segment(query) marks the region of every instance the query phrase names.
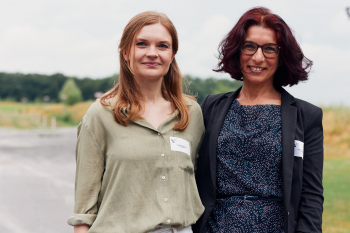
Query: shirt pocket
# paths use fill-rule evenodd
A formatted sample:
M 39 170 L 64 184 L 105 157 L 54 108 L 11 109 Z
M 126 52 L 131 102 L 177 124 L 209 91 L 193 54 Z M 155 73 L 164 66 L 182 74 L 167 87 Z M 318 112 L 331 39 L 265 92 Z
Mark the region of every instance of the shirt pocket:
M 192 147 L 193 145 L 193 136 L 189 134 L 186 134 L 182 132 L 174 131 L 173 136 L 174 139 L 177 139 L 178 144 L 174 145 L 175 142 L 170 142 L 174 147 L 172 150 L 176 157 L 176 159 L 178 163 L 179 168 L 180 168 L 184 171 L 189 173 L 190 174 L 194 174 L 194 166 L 192 158 L 194 158 L 194 151 Z M 189 150 L 189 154 L 185 152 L 183 152 L 187 150 L 181 150 L 181 146 L 187 147 L 186 142 L 188 142 Z

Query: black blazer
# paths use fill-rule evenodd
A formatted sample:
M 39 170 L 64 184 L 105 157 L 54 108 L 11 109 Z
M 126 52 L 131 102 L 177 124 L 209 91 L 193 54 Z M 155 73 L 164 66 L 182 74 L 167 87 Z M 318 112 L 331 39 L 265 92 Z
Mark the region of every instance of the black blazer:
M 279 90 L 281 94 L 281 114 L 282 136 L 282 168 L 283 190 L 284 224 L 285 233 L 304 232 L 322 232 L 323 192 L 322 180 L 323 162 L 323 141 L 322 110 L 311 104 L 295 98 L 282 88 Z M 205 211 L 196 224 L 192 226 L 194 233 L 204 233 L 206 223 L 216 201 L 216 147 L 217 139 L 225 117 L 233 101 L 238 95 L 241 88 L 237 90 L 238 91 L 207 96 L 202 103 L 203 116 L 206 130 L 202 143 L 197 163 L 196 178 L 198 189 L 202 202 L 205 207 Z M 294 156 L 294 147 L 295 139 L 304 143 L 304 158 Z

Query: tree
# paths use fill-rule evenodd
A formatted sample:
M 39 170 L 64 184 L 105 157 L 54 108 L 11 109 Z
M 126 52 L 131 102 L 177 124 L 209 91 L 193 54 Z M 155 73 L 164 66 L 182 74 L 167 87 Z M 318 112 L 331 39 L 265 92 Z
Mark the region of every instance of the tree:
M 242 82 L 230 80 L 224 79 L 220 79 L 222 80 L 218 80 L 214 90 L 213 89 L 212 94 L 217 94 L 222 93 L 229 92 L 233 91 L 237 89 L 241 86 L 242 86 Z
M 82 95 L 82 94 L 80 89 L 78 88 L 73 79 L 68 79 L 64 84 L 59 94 L 58 98 L 62 100 L 62 102 L 63 102 L 68 105 L 73 105 L 83 100 Z
M 185 85 L 183 85 L 183 89 L 186 94 L 188 94 L 192 95 L 196 97 L 199 104 L 201 104 L 205 97 L 210 94 L 215 94 L 234 91 L 242 85 L 242 83 L 238 81 L 234 80 L 222 79 L 210 78 L 204 79 L 198 78 L 194 78 L 188 75 L 183 78 L 184 80 Z

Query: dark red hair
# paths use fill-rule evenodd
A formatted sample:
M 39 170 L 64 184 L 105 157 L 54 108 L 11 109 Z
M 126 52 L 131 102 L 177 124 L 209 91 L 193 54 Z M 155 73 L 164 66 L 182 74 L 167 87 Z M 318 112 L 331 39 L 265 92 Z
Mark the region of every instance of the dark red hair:
M 237 23 L 222 41 L 219 46 L 219 61 L 218 68 L 213 71 L 220 72 L 225 72 L 230 74 L 233 79 L 239 80 L 243 80 L 243 75 L 241 70 L 240 61 L 241 46 L 245 40 L 247 31 L 249 27 L 256 25 L 269 28 L 275 31 L 278 45 L 281 47 L 279 58 L 280 65 L 274 75 L 274 86 L 279 87 L 288 85 L 292 86 L 296 84 L 300 81 L 304 81 L 308 79 L 308 74 L 313 62 L 305 57 L 301 49 L 294 36 L 292 31 L 282 18 L 275 14 L 272 14 L 269 9 L 261 7 L 257 7 L 248 11 L 241 17 Z

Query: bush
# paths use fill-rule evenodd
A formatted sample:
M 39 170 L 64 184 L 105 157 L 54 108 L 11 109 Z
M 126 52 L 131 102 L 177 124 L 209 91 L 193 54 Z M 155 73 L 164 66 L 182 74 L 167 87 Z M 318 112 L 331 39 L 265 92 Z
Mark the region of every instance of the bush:
M 62 102 L 68 105 L 73 105 L 83 100 L 82 95 L 82 94 L 80 89 L 78 88 L 73 79 L 68 79 L 64 84 L 60 92 L 59 93 L 59 100 L 60 98 Z

